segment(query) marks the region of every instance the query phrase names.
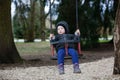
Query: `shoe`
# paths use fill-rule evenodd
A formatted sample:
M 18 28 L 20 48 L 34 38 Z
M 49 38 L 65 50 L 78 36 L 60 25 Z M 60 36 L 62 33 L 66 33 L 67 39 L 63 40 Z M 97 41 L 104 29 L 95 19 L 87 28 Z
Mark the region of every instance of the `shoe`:
M 62 63 L 58 65 L 59 74 L 62 75 L 60 74 L 64 74 L 64 65 Z
M 76 63 L 73 65 L 74 71 L 72 72 L 77 73 L 81 73 L 81 71 L 79 67 L 79 65 L 80 64 Z

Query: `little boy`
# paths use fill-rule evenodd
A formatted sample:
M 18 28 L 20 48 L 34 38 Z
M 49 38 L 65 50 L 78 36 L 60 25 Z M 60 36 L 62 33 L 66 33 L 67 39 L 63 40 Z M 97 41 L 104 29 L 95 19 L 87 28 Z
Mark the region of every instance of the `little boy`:
M 63 21 L 62 21 L 58 22 L 58 24 L 56 26 L 56 28 L 58 35 L 54 36 L 54 34 L 50 34 L 50 40 L 53 41 L 58 41 L 63 39 L 63 37 L 64 39 L 63 34 L 68 34 L 69 32 L 68 26 L 67 22 Z M 65 44 L 63 43 L 59 43 L 55 45 L 54 45 L 57 50 L 58 64 L 59 74 L 64 74 L 64 58 L 66 54 L 65 48 Z M 68 50 L 67 48 L 68 52 L 67 50 L 69 56 L 70 55 L 72 58 L 73 67 L 74 71 L 72 72 L 77 73 L 81 73 L 81 71 L 79 67 L 78 53 L 77 52 L 74 48 L 73 46 L 75 46 L 71 43 L 68 43 Z M 80 32 L 78 28 L 75 33 L 75 37 L 76 36 L 80 35 Z

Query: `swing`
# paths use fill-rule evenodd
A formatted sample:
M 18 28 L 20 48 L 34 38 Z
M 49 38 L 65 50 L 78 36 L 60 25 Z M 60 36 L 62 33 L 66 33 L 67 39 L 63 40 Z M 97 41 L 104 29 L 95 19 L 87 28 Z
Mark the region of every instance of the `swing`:
M 75 48 L 77 51 L 79 55 L 79 57 L 83 55 L 81 52 L 80 41 L 80 40 L 79 36 L 75 36 L 74 34 L 63 34 L 64 40 L 54 41 L 50 41 L 51 53 L 52 57 L 51 58 L 52 60 L 56 60 L 57 58 L 57 51 L 56 49 L 55 51 L 54 45 L 60 43 L 65 45 L 65 47 L 66 55 L 68 55 L 67 48 L 68 50 L 68 45 L 69 43 L 73 43 L 75 46 Z M 77 0 L 76 1 L 76 27 L 78 30 L 78 4 Z M 51 17 L 52 19 L 51 8 L 51 1 L 50 3 L 50 31 L 52 34 L 52 22 L 51 19 L 52 21 Z M 70 59 L 71 57 L 72 56 L 65 56 L 65 59 Z M 56 51 L 56 54 L 54 54 L 55 52 Z M 77 47 L 78 48 L 76 48 L 76 47 Z

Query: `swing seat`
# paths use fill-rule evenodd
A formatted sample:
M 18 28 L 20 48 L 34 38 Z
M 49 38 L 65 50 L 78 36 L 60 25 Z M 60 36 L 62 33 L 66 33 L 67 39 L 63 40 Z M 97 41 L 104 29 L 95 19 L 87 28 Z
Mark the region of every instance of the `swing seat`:
M 75 49 L 78 51 L 79 57 L 82 56 L 81 52 L 80 48 L 81 50 L 80 45 L 80 40 L 79 36 L 75 36 L 74 34 L 63 34 L 64 40 L 54 41 L 51 40 L 50 43 L 52 45 L 51 50 L 52 54 L 51 59 L 53 60 L 57 60 L 57 50 L 54 51 L 54 45 L 58 44 L 59 42 L 59 44 L 62 43 L 60 44 L 64 43 L 65 44 L 74 43 Z M 68 59 L 72 58 L 70 57 L 72 56 L 66 56 L 63 58 Z M 56 51 L 56 54 L 53 53 Z
M 53 57 L 52 55 L 50 59 L 53 60 L 57 60 L 57 52 Z M 71 59 L 73 57 L 69 56 L 65 56 L 64 59 Z M 78 58 L 79 58 L 83 57 L 83 54 L 79 55 L 78 54 Z M 84 59 L 85 58 L 83 58 L 83 59 Z

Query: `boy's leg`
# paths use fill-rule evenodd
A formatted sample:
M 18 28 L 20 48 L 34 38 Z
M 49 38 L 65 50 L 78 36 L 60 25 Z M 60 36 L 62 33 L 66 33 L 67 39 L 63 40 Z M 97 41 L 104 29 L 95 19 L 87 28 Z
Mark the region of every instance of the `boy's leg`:
M 65 49 L 59 49 L 57 53 L 58 60 L 58 64 L 59 64 L 63 63 L 64 65 L 64 58 L 66 54 L 65 53 Z
M 76 50 L 72 48 L 69 48 L 68 51 L 69 54 L 72 58 L 73 65 L 74 71 L 72 72 L 77 73 L 81 73 L 81 71 L 79 67 L 79 63 L 78 54 Z
M 72 48 L 68 48 L 68 53 L 72 58 L 72 63 L 74 64 L 75 63 L 79 63 L 79 61 L 78 54 L 76 50 Z
M 65 50 L 63 49 L 59 49 L 57 54 L 58 56 L 57 55 L 58 59 L 58 64 L 59 74 L 64 74 L 64 62 Z

